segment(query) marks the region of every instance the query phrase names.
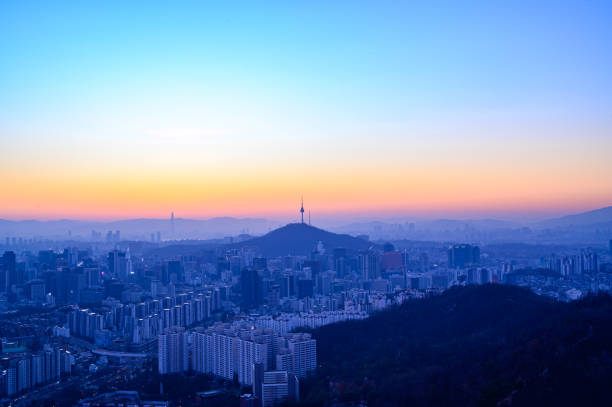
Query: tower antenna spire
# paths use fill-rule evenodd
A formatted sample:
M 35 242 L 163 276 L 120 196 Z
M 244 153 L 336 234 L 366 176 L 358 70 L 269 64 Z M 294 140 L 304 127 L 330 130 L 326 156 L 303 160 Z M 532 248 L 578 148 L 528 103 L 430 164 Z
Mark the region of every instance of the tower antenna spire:
M 304 210 L 303 199 L 303 195 L 301 198 L 301 206 L 300 210 L 301 216 L 301 223 L 304 224 Z

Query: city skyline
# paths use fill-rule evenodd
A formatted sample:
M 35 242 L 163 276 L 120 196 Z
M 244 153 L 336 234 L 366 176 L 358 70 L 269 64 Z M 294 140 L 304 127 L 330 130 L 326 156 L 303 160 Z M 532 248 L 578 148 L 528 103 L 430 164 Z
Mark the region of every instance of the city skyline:
M 612 342 L 612 1 L 406 1 L 212 2 L 32 0 L 0 3 L 0 407 L 133 407 L 424 406 L 612 406 Z
M 328 211 L 322 211 L 316 219 L 324 227 L 343 225 L 352 222 L 380 222 L 419 221 L 423 222 L 434 221 L 462 221 L 466 222 L 475 221 L 504 221 L 514 225 L 538 223 L 576 216 L 582 216 L 593 212 L 608 211 L 612 206 L 610 205 L 600 208 L 588 209 L 582 212 L 569 212 L 565 210 L 553 211 L 549 208 L 541 212 L 536 211 L 522 212 L 466 212 L 456 211 L 422 213 L 417 211 L 406 213 L 399 212 L 393 213 L 378 211 L 371 211 L 367 214 L 358 212 L 353 213 L 344 211 L 341 216 Z M 49 223 L 67 221 L 81 222 L 85 224 L 112 224 L 117 222 L 136 221 L 168 221 L 168 227 L 172 229 L 174 220 L 181 221 L 210 221 L 226 219 L 240 221 L 267 221 L 281 224 L 286 223 L 313 223 L 309 219 L 311 213 L 307 214 L 305 219 L 301 220 L 301 208 L 292 211 L 284 207 L 281 211 L 269 212 L 268 216 L 255 214 L 251 217 L 248 213 L 243 216 L 178 216 L 174 217 L 174 210 L 164 216 L 153 216 L 119 217 L 82 217 L 74 216 L 51 218 L 17 218 L 5 217 L 0 220 L 18 223 L 33 221 L 43 223 Z M 303 209 L 307 212 L 311 212 L 311 209 Z
M 316 2 L 298 6 L 280 5 L 263 10 L 252 5 L 171 7 L 154 1 L 145 7 L 116 3 L 99 6 L 68 2 L 52 5 L 42 2 L 31 5 L 4 2 L 0 7 L 0 43 L 4 57 L 0 69 L 0 123 L 2 192 L 0 219 L 109 219 L 165 216 L 172 211 L 189 218 L 293 216 L 296 199 L 303 193 L 316 216 L 533 217 L 548 217 L 605 207 L 612 203 L 611 79 L 612 57 L 610 20 L 612 9 L 607 3 L 519 2 L 513 7 L 483 3 L 430 5 Z

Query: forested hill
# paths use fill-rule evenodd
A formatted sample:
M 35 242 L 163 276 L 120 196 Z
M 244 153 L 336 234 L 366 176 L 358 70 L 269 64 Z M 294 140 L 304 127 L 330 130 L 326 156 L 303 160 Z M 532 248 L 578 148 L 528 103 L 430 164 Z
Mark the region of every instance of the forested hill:
M 365 240 L 347 235 L 333 233 L 302 223 L 293 223 L 277 229 L 263 236 L 235 244 L 228 247 L 249 247 L 256 248 L 258 252 L 270 257 L 288 255 L 310 255 L 320 241 L 326 250 L 331 250 L 335 248 L 344 248 L 351 251 L 366 249 L 373 244 Z
M 612 405 L 612 393 L 609 388 L 612 381 L 612 298 L 607 295 L 592 296 L 574 303 L 559 303 L 517 287 L 498 285 L 486 285 L 450 289 L 442 295 L 422 300 L 414 300 L 399 307 L 377 313 L 367 320 L 345 322 L 324 327 L 314 331 L 318 346 L 319 368 L 316 375 L 302 383 L 302 405 L 348 404 L 364 400 L 369 407 L 402 405 L 427 406 L 543 406 Z

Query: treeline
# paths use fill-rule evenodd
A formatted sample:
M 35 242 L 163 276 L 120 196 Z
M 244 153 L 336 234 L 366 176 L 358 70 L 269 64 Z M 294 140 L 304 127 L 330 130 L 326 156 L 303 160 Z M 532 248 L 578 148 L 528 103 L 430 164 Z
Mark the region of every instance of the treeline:
M 351 404 L 366 402 L 368 407 L 405 405 L 422 406 L 475 406 L 536 405 L 541 406 L 612 405 L 612 393 L 608 392 L 612 377 L 612 298 L 605 294 L 590 296 L 578 302 L 561 303 L 516 287 L 499 285 L 455 287 L 442 295 L 415 301 L 379 313 L 366 320 L 346 322 L 327 326 L 313 332 L 318 342 L 319 370 L 301 385 L 302 405 Z

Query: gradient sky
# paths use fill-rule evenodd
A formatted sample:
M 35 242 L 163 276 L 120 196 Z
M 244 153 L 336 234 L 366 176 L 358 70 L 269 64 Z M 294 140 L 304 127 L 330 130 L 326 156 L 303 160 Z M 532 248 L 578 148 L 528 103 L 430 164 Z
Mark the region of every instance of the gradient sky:
M 172 209 L 180 217 L 245 216 L 294 216 L 301 194 L 317 216 L 514 216 L 530 214 L 552 215 L 612 205 L 612 4 L 608 1 L 359 2 L 355 1 L 261 2 L 66 2 L 2 1 L 0 9 L 0 218 L 20 219 L 166 217 Z

